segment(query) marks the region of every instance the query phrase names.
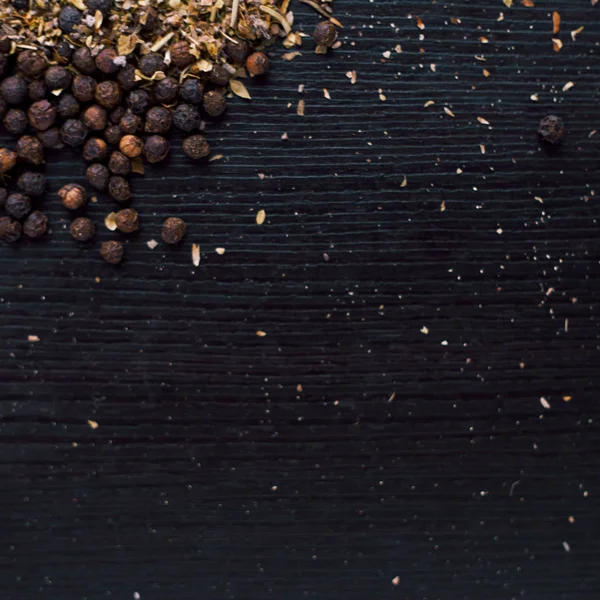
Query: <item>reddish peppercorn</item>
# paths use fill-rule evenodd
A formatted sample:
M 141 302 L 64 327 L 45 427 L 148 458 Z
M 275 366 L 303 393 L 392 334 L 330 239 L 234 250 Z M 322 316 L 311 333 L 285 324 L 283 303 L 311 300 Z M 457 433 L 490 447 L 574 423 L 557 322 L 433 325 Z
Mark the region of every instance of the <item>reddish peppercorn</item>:
M 28 112 L 28 117 L 30 125 L 38 131 L 45 131 L 54 125 L 57 117 L 57 112 L 55 107 L 51 103 L 46 100 L 39 100 L 31 105 Z
M 102 72 L 106 74 L 112 74 L 116 73 L 120 69 L 119 65 L 114 62 L 118 55 L 118 54 L 114 48 L 105 48 L 96 56 L 95 63 L 97 68 Z
M 80 110 L 80 106 L 78 101 L 69 93 L 63 93 L 60 98 L 58 104 L 58 113 L 61 118 L 64 119 L 76 118 L 79 114 Z
M 134 90 L 128 95 L 127 102 L 129 108 L 132 113 L 137 115 L 141 115 L 145 114 L 147 110 L 150 103 L 150 96 L 147 91 L 143 90 Z
M 121 69 L 117 75 L 117 80 L 121 87 L 126 91 L 130 91 L 136 88 L 138 84 L 135 78 L 135 67 L 132 65 L 128 65 Z
M 321 21 L 316 26 L 313 32 L 313 39 L 317 46 L 331 47 L 335 42 L 337 38 L 337 31 L 334 25 L 329 21 Z
M 179 93 L 181 100 L 187 103 L 196 105 L 201 103 L 204 89 L 202 83 L 198 80 L 194 78 L 188 78 L 180 85 Z
M 22 103 L 26 100 L 28 91 L 28 85 L 25 79 L 19 74 L 5 78 L 0 85 L 0 94 L 8 105 L 17 105 Z
M 554 115 L 549 115 L 541 119 L 538 130 L 538 134 L 543 141 L 553 145 L 560 143 L 564 134 L 565 129 L 564 124 L 561 118 Z
M 181 104 L 174 109 L 172 116 L 172 121 L 176 128 L 187 133 L 189 133 L 199 128 L 201 121 L 200 115 L 198 111 L 194 106 L 187 104 Z
M 37 137 L 43 146 L 44 148 L 53 149 L 60 149 L 64 147 L 60 133 L 60 130 L 55 127 L 38 133 Z
M 157 134 L 167 134 L 171 128 L 172 123 L 172 119 L 170 111 L 164 107 L 158 106 L 150 109 L 146 115 L 146 120 L 144 129 L 146 133 Z
M 90 162 L 95 161 L 103 161 L 108 155 L 108 147 L 105 141 L 99 138 L 90 138 L 85 142 L 83 150 L 83 156 L 85 160 Z
M 64 143 L 72 147 L 82 146 L 87 136 L 88 132 L 87 127 L 80 121 L 76 119 L 68 119 L 63 125 L 61 129 L 61 137 Z
M 214 90 L 206 93 L 203 98 L 203 108 L 206 113 L 213 118 L 220 116 L 225 112 L 227 105 L 225 97 L 219 92 Z
M 0 148 L 0 173 L 6 173 L 12 169 L 15 165 L 17 161 L 17 153 L 14 152 L 6 148 Z
M 34 239 L 42 237 L 46 233 L 48 224 L 48 218 L 43 212 L 37 211 L 33 211 L 26 219 L 23 224 L 22 231 L 28 237 Z
M 95 98 L 98 103 L 109 110 L 113 109 L 120 104 L 122 97 L 121 91 L 118 84 L 113 81 L 103 81 L 97 84 L 95 92 Z
M 100 248 L 100 255 L 107 263 L 115 265 L 119 263 L 123 260 L 124 254 L 124 247 L 122 243 L 117 241 L 106 241 L 108 242 L 103 242 Z
M 116 201 L 120 202 L 124 202 L 128 201 L 131 197 L 131 190 L 129 184 L 126 179 L 120 176 L 113 176 L 109 178 L 108 188 L 108 192 Z
M 42 99 L 47 95 L 48 91 L 47 87 L 42 79 L 38 79 L 29 83 L 28 88 L 28 95 L 31 100 L 35 102 Z
M 44 149 L 42 144 L 39 139 L 31 136 L 22 136 L 17 142 L 17 148 L 16 148 L 18 157 L 24 160 L 32 163 L 36 165 L 41 165 L 44 161 Z
M 95 234 L 95 227 L 93 223 L 89 218 L 83 217 L 78 217 L 70 224 L 70 233 L 75 240 L 82 242 L 86 242 L 92 239 Z
M 31 201 L 29 197 L 22 193 L 14 192 L 8 196 L 5 206 L 5 210 L 8 215 L 16 219 L 21 219 L 31 212 Z
M 127 112 L 122 118 L 119 123 L 119 127 L 123 134 L 133 134 L 142 133 L 144 126 L 144 122 L 141 117 L 130 112 Z
M 224 66 L 218 64 L 214 64 L 213 68 L 208 74 L 208 79 L 211 84 L 218 86 L 228 86 L 231 75 Z
M 176 100 L 178 93 L 178 84 L 176 80 L 171 77 L 167 77 L 155 84 L 154 93 L 156 101 L 161 104 L 171 104 Z
M 5 217 L 0 217 L 0 240 L 5 242 L 12 243 L 16 242 L 21 236 L 21 224 L 17 221 L 8 216 L 3 216 Z
M 163 58 L 159 53 L 152 52 L 143 56 L 142 56 L 139 62 L 139 70 L 147 77 L 152 77 L 156 72 L 160 71 L 164 71 L 166 67 Z
M 186 224 L 182 219 L 175 217 L 169 217 L 164 222 L 162 230 L 162 238 L 165 243 L 172 245 L 181 242 L 186 232 Z
M 43 56 L 35 51 L 27 49 L 19 53 L 17 57 L 17 68 L 27 77 L 33 79 L 37 78 L 43 73 L 47 66 L 46 61 Z
M 182 148 L 185 155 L 194 160 L 205 158 L 210 154 L 210 147 L 205 138 L 201 135 L 197 134 L 188 137 L 183 140 Z
M 253 52 L 246 60 L 246 66 L 248 73 L 252 76 L 259 76 L 263 75 L 268 72 L 269 68 L 269 60 L 266 54 L 262 52 Z
M 21 135 L 26 130 L 28 121 L 26 115 L 21 109 L 11 108 L 7 112 L 3 120 L 4 127 L 11 135 Z
M 239 39 L 234 41 L 227 38 L 225 45 L 225 51 L 230 58 L 236 63 L 243 64 L 250 51 L 250 47 L 248 43 Z
M 156 135 L 152 135 L 147 138 L 144 144 L 144 148 L 143 149 L 146 160 L 150 163 L 157 163 L 166 159 L 168 155 L 170 147 L 169 142 L 163 137 Z
M 89 184 L 96 189 L 102 191 L 106 190 L 108 186 L 110 175 L 108 168 L 106 166 L 99 163 L 94 163 L 86 169 L 85 175 Z
M 86 75 L 90 75 L 94 73 L 96 69 L 95 62 L 90 50 L 87 47 L 83 46 L 75 50 L 72 57 L 73 65 L 77 70 Z
M 77 210 L 84 206 L 87 202 L 87 193 L 84 187 L 78 184 L 70 183 L 62 187 L 58 192 L 58 194 L 64 207 L 70 210 Z
M 106 109 L 98 105 L 92 105 L 83 112 L 82 119 L 83 123 L 90 129 L 94 131 L 99 131 L 106 128 L 108 120 L 108 115 Z
M 118 144 L 122 136 L 122 133 L 120 129 L 117 125 L 112 125 L 105 130 L 104 135 L 107 142 L 111 144 Z
M 118 229 L 123 233 L 131 233 L 138 230 L 140 222 L 138 212 L 130 207 L 117 212 L 115 216 L 115 222 Z
M 122 175 L 124 176 L 129 174 L 131 170 L 131 164 L 130 159 L 119 151 L 115 151 L 111 154 L 108 165 L 109 169 L 113 174 L 118 175 Z
M 170 54 L 172 62 L 176 67 L 183 70 L 197 60 L 190 52 L 190 47 L 188 43 L 184 41 L 179 41 L 174 43 L 170 47 Z
M 134 158 L 141 155 L 144 147 L 144 143 L 139 137 L 132 135 L 126 135 L 119 141 L 119 148 L 122 153 L 126 156 L 130 158 Z
M 72 74 L 63 66 L 56 65 L 49 67 L 45 73 L 44 80 L 50 90 L 66 90 L 70 87 L 72 79 Z
M 82 75 L 76 75 L 72 83 L 71 92 L 74 97 L 80 102 L 88 102 L 93 101 L 97 84 L 96 80 L 91 77 Z
M 17 185 L 21 192 L 29 196 L 39 196 L 44 193 L 46 186 L 46 179 L 43 174 L 35 172 L 25 172 L 17 179 Z

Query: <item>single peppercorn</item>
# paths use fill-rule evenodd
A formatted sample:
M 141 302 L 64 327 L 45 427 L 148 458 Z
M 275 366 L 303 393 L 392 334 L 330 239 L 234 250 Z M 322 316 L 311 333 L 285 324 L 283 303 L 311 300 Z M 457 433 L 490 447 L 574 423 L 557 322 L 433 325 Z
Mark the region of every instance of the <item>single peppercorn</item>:
M 46 179 L 43 174 L 35 172 L 25 172 L 17 179 L 17 187 L 25 194 L 29 196 L 39 196 L 43 194 L 46 188 Z
M 246 41 L 240 40 L 235 40 L 227 39 L 225 45 L 225 51 L 228 56 L 236 63 L 243 64 L 250 51 L 250 46 Z
M 113 176 L 109 178 L 108 187 L 108 192 L 112 198 L 119 202 L 124 202 L 128 201 L 131 197 L 131 190 L 129 184 L 126 179 L 120 176 Z
M 47 66 L 46 61 L 42 55 L 35 51 L 27 49 L 19 53 L 17 57 L 17 68 L 27 77 L 33 79 L 37 78 L 43 73 Z
M 139 70 L 147 77 L 152 77 L 156 72 L 165 70 L 166 66 L 164 62 L 163 57 L 159 54 L 155 52 L 152 52 L 143 56 L 142 56 L 139 62 Z
M 96 70 L 95 62 L 90 50 L 84 46 L 76 49 L 73 53 L 72 59 L 73 65 L 77 70 L 85 75 L 92 75 Z
M 15 165 L 17 161 L 17 153 L 14 152 L 6 148 L 0 148 L 0 173 L 6 173 L 12 169 Z
M 174 43 L 170 47 L 170 54 L 172 63 L 180 69 L 184 69 L 193 63 L 196 59 L 191 53 L 189 44 L 184 41 L 179 41 Z
M 74 29 L 81 21 L 82 13 L 73 6 L 71 5 L 66 5 L 60 12 L 58 18 L 58 25 L 62 32 L 67 34 L 72 33 Z
M 128 95 L 127 102 L 129 108 L 132 113 L 137 115 L 141 115 L 145 114 L 147 110 L 150 103 L 150 96 L 147 91 L 143 90 L 134 90 Z
M 16 219 L 21 219 L 31 212 L 31 200 L 27 195 L 13 191 L 7 198 L 5 206 L 5 210 L 7 214 Z
M 112 0 L 87 0 L 86 5 L 91 14 L 95 14 L 96 11 L 100 11 L 104 16 L 108 15 L 113 5 Z
M 56 126 L 45 131 L 38 132 L 37 137 L 39 141 L 40 141 L 44 148 L 53 149 L 60 149 L 64 147 L 60 133 L 60 131 Z
M 231 75 L 227 69 L 223 65 L 215 64 L 212 69 L 208 74 L 208 79 L 211 84 L 218 86 L 228 86 Z
M 205 158 L 210 154 L 210 145 L 202 135 L 197 134 L 185 138 L 183 141 L 182 148 L 185 155 L 194 160 Z
M 102 161 L 108 156 L 108 147 L 106 142 L 99 138 L 90 138 L 84 143 L 83 154 L 84 160 L 91 162 L 94 161 Z
M 141 155 L 144 145 L 143 141 L 139 137 L 132 135 L 126 135 L 119 141 L 119 148 L 122 153 L 126 156 L 130 158 L 134 158 Z
M 179 91 L 180 99 L 187 103 L 196 105 L 201 103 L 203 94 L 203 85 L 199 80 L 192 78 L 187 78 L 180 87 Z
M 189 133 L 200 127 L 201 119 L 199 112 L 194 106 L 187 104 L 181 104 L 174 109 L 172 116 L 172 121 L 174 126 L 180 130 Z
M 151 135 L 145 141 L 143 150 L 145 157 L 149 163 L 157 163 L 165 160 L 168 155 L 170 148 L 169 142 L 163 137 L 156 135 Z
M 131 170 L 131 163 L 129 158 L 122 153 L 118 151 L 114 151 L 111 155 L 109 160 L 108 167 L 111 172 L 116 175 L 122 175 L 124 176 L 129 174 Z
M 22 136 L 17 142 L 17 146 L 16 148 L 18 157 L 24 160 L 32 163 L 36 165 L 41 165 L 44 161 L 44 149 L 40 140 L 35 137 L 29 136 Z
M 246 62 L 246 66 L 248 73 L 252 76 L 259 76 L 263 75 L 268 72 L 269 68 L 269 60 L 266 54 L 262 52 L 255 52 L 247 57 Z
M 156 101 L 161 104 L 171 104 L 176 100 L 178 93 L 178 83 L 173 77 L 167 77 L 155 84 L 154 93 Z
M 65 61 L 69 61 L 73 54 L 73 48 L 66 39 L 62 39 L 58 41 L 58 42 L 55 48 L 57 54 Z
M 70 183 L 62 187 L 58 192 L 58 194 L 64 207 L 70 210 L 75 210 L 79 209 L 85 205 L 87 201 L 87 193 L 84 187 L 78 184 Z
M 203 98 L 203 108 L 206 113 L 213 118 L 220 116 L 225 112 L 227 105 L 225 97 L 219 92 L 214 90 L 206 93 Z
M 106 128 L 108 120 L 108 115 L 106 109 L 98 105 L 91 105 L 82 113 L 82 120 L 86 127 L 94 131 L 99 131 Z
M 124 254 L 124 247 L 122 243 L 117 241 L 106 241 L 101 244 L 100 251 L 100 255 L 107 263 L 115 265 L 119 263 L 123 260 Z
M 95 98 L 98 103 L 107 109 L 111 110 L 120 104 L 122 97 L 121 91 L 118 84 L 113 81 L 103 81 L 97 84 L 95 92 Z
M 141 25 L 142 29 L 145 33 L 150 33 L 154 31 L 158 27 L 160 23 L 157 12 L 153 7 L 148 7 L 138 14 L 137 20 L 139 25 Z
M 111 124 L 118 125 L 122 119 L 128 111 L 123 105 L 121 105 L 112 110 L 109 116 L 109 120 Z
M 86 242 L 92 239 L 95 234 L 95 227 L 92 221 L 86 217 L 78 217 L 70 224 L 70 232 L 72 237 L 76 240 L 82 242 Z
M 74 98 L 80 102 L 89 102 L 93 100 L 97 84 L 95 79 L 89 76 L 81 75 L 76 75 L 73 80 L 71 91 Z
M 48 129 L 54 125 L 57 117 L 57 110 L 48 100 L 39 100 L 31 105 L 28 112 L 28 119 L 31 126 L 38 131 L 43 131 Z
M 42 79 L 37 79 L 29 83 L 28 88 L 28 95 L 31 100 L 35 102 L 42 99 L 47 95 L 48 91 L 47 87 Z
M 131 233 L 136 231 L 139 229 L 140 221 L 139 216 L 137 211 L 131 208 L 127 208 L 117 212 L 115 216 L 115 222 L 118 229 L 123 233 Z
M 117 76 L 117 80 L 121 87 L 126 91 L 130 91 L 136 88 L 138 84 L 135 78 L 135 67 L 129 64 L 118 72 Z
M 6 113 L 8 109 L 8 106 L 4 99 L 0 97 L 0 118 L 3 118 Z
M 72 74 L 63 66 L 56 65 L 49 67 L 45 73 L 44 80 L 50 90 L 67 90 L 71 84 L 72 80 Z
M 88 134 L 88 130 L 84 123 L 77 119 L 68 119 L 63 125 L 61 129 L 61 137 L 64 143 L 72 147 L 82 146 Z
M 142 133 L 144 126 L 144 122 L 141 117 L 130 112 L 127 112 L 122 118 L 119 123 L 119 127 L 123 134 L 133 134 Z
M 0 217 L 0 240 L 10 243 L 14 243 L 20 238 L 22 229 L 21 224 L 17 221 L 8 216 L 3 216 L 5 217 Z
M 118 144 L 122 136 L 122 133 L 120 129 L 116 124 L 111 126 L 107 127 L 104 133 L 104 137 L 109 144 Z
M 172 119 L 170 111 L 164 107 L 158 106 L 150 109 L 147 113 L 144 129 L 146 133 L 157 134 L 164 134 L 168 133 L 172 125 Z
M 96 56 L 95 61 L 96 66 L 103 74 L 112 74 L 116 73 L 120 69 L 119 65 L 114 62 L 118 55 L 118 54 L 114 48 L 105 48 Z
M 42 211 L 33 211 L 26 219 L 23 224 L 22 231 L 28 237 L 34 239 L 42 237 L 46 233 L 48 224 L 48 218 Z
M 28 122 L 27 117 L 21 109 L 11 108 L 7 112 L 3 120 L 4 126 L 9 133 L 13 135 L 19 135 L 23 134 L 27 127 Z
M 0 93 L 8 105 L 17 105 L 22 103 L 26 100 L 28 91 L 28 85 L 26 80 L 19 74 L 11 76 L 4 79 L 0 85 Z
M 78 101 L 69 93 L 65 93 L 61 95 L 58 104 L 58 113 L 61 118 L 64 119 L 76 118 L 79 114 L 80 110 L 80 105 Z
M 316 26 L 313 32 L 313 39 L 317 46 L 331 47 L 335 42 L 337 38 L 337 31 L 334 25 L 329 21 L 321 21 Z
M 540 120 L 538 133 L 543 142 L 555 145 L 560 143 L 564 134 L 565 129 L 563 121 L 560 117 L 553 115 L 549 115 Z
M 186 231 L 186 224 L 182 219 L 175 217 L 169 217 L 164 221 L 161 236 L 164 242 L 171 245 L 178 244 L 184 238 Z
M 94 163 L 86 169 L 85 176 L 89 184 L 96 189 L 102 191 L 106 190 L 108 186 L 110 175 L 108 168 L 106 166 L 99 163 Z

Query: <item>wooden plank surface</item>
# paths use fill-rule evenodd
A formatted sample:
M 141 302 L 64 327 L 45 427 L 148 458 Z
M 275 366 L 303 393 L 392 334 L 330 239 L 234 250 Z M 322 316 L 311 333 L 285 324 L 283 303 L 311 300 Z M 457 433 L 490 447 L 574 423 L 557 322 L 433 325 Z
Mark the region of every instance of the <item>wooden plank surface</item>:
M 1 595 L 5 600 L 132 598 L 150 600 L 302 598 L 513 599 L 575 600 L 598 597 L 599 508 L 598 361 L 598 147 L 599 12 L 586 0 L 536 0 L 535 9 L 501 2 L 361 2 L 338 3 L 344 47 L 327 57 L 313 55 L 310 43 L 291 64 L 278 59 L 284 50 L 272 49 L 274 67 L 266 83 L 251 82 L 252 102 L 232 101 L 227 119 L 208 128 L 209 140 L 223 159 L 197 169 L 176 150 L 169 163 L 134 181 L 135 203 L 144 224 L 139 235 L 127 239 L 127 261 L 117 270 L 99 261 L 98 246 L 83 248 L 69 240 L 67 216 L 51 194 L 44 203 L 53 228 L 46 241 L 0 248 L 0 413 Z M 185 217 L 190 231 L 183 248 L 147 248 L 167 214 Z M 568 132 L 563 146 L 551 153 L 539 147 L 536 122 L 550 111 L 564 118 Z M 51 191 L 83 175 L 76 153 L 63 152 L 48 163 Z M 561 12 L 563 50 L 553 53 L 551 11 Z M 88 211 L 99 225 L 114 205 L 102 196 Z M 309 33 L 317 18 L 299 5 L 295 15 Z M 197 269 L 191 263 L 191 242 L 200 243 L 203 261 Z M 305 99 L 306 116 L 295 115 L 298 100 Z M 259 209 L 268 213 L 264 226 L 254 223 Z M 569 31 L 586 26 L 573 42 Z M 356 69 L 355 86 L 344 74 Z

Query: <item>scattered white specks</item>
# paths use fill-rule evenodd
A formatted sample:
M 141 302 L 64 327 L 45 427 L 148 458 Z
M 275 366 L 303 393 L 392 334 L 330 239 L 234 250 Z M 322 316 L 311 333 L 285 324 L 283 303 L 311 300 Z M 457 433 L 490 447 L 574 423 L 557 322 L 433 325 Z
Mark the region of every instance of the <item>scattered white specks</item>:
M 39 342 L 41 341 L 39 337 L 36 335 L 28 335 L 28 341 L 31 342 Z
M 539 100 L 539 98 L 537 94 L 532 94 L 531 96 L 530 94 L 530 99 L 535 102 L 538 102 Z
M 547 401 L 545 397 L 540 397 L 540 403 L 544 409 L 550 409 L 551 407 L 550 403 Z
M 448 341 L 445 340 L 441 342 L 441 345 L 444 346 L 448 346 Z
M 328 92 L 327 88 L 323 88 L 323 93 L 325 98 L 329 100 L 331 100 L 331 97 L 329 91 Z
M 398 586 L 400 582 L 400 578 L 398 575 L 391 580 L 391 582 L 394 586 Z
M 454 118 L 455 116 L 455 115 L 448 107 L 444 107 L 444 112 L 448 115 Z
M 323 258 L 325 262 L 328 262 L 330 259 L 329 255 L 327 253 L 323 253 Z
M 420 332 L 426 335 L 429 333 L 429 329 L 425 326 L 423 326 L 420 330 Z
M 571 551 L 571 548 L 569 543 L 563 540 L 562 545 L 564 549 L 567 553 Z
M 133 596 L 134 600 L 140 600 L 141 598 L 140 594 L 137 591 L 133 593 Z
M 382 53 L 382 55 L 387 59 L 389 59 L 391 56 L 391 51 L 387 50 Z
M 87 422 L 90 427 L 90 428 L 94 430 L 98 428 L 99 426 L 97 422 L 92 420 L 88 420 Z
M 222 247 L 219 247 L 215 249 L 215 250 L 218 255 L 223 255 L 225 253 L 226 249 Z
M 289 139 L 288 136 L 287 132 L 285 132 L 281 135 L 281 139 L 283 140 L 287 140 Z
M 256 222 L 258 225 L 262 225 L 265 221 L 266 217 L 266 213 L 265 210 L 260 209 L 262 210 L 259 210 L 256 216 Z
M 198 244 L 192 244 L 192 261 L 194 265 L 194 266 L 198 267 L 200 263 L 200 245 Z
M 147 242 L 147 247 L 152 250 L 156 248 L 158 246 L 158 242 L 156 240 L 152 239 Z
M 570 81 L 563 86 L 562 91 L 565 92 L 572 88 L 575 84 L 571 81 Z
M 357 75 L 355 70 L 351 71 L 346 72 L 346 77 L 350 79 L 351 84 L 355 84 L 357 80 Z

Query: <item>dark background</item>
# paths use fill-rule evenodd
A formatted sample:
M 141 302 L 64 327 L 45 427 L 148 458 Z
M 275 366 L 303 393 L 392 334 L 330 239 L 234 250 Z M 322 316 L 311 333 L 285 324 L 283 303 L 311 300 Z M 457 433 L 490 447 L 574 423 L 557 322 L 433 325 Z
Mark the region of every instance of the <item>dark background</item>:
M 500 2 L 361 2 L 337 2 L 344 46 L 326 57 L 314 55 L 310 40 L 292 63 L 283 62 L 276 46 L 268 81 L 248 83 L 253 101 L 233 100 L 224 123 L 209 125 L 207 134 L 220 160 L 196 168 L 176 148 L 168 164 L 134 180 L 135 203 L 144 224 L 139 235 L 127 237 L 127 261 L 115 269 L 98 258 L 99 241 L 115 237 L 101 223 L 115 205 L 103 195 L 88 211 L 101 232 L 91 249 L 74 243 L 68 233 L 69 218 L 54 194 L 67 181 L 84 182 L 78 153 L 65 151 L 48 162 L 51 190 L 44 203 L 53 228 L 46 240 L 0 248 L 0 329 L 0 594 L 4 600 L 132 598 L 137 591 L 143 600 L 284 599 L 573 599 L 598 597 L 599 514 L 598 303 L 600 296 L 597 196 L 599 149 L 598 67 L 599 13 L 587 0 L 536 1 L 535 9 Z M 168 214 L 184 217 L 190 232 L 181 248 L 146 247 Z M 540 118 L 550 112 L 561 115 L 569 133 L 554 153 L 541 148 L 535 132 Z M 561 12 L 563 51 L 552 52 L 552 9 Z M 319 17 L 296 2 L 296 19 L 309 34 Z M 191 263 L 191 242 L 202 245 L 200 268 Z M 295 115 L 300 98 L 306 101 L 306 117 Z M 263 227 L 254 222 L 260 208 L 268 214 Z M 573 43 L 569 31 L 586 26 Z M 356 69 L 355 86 L 344 74 Z

